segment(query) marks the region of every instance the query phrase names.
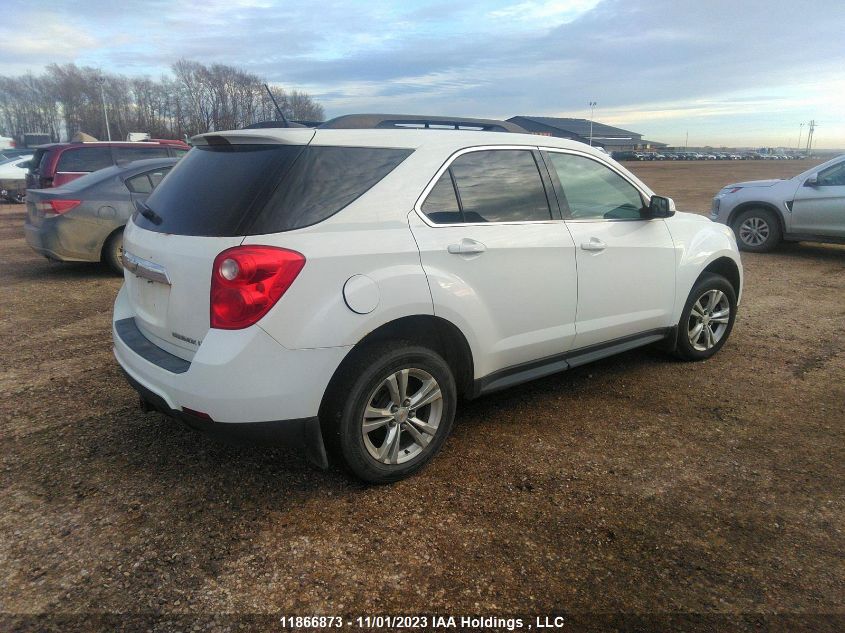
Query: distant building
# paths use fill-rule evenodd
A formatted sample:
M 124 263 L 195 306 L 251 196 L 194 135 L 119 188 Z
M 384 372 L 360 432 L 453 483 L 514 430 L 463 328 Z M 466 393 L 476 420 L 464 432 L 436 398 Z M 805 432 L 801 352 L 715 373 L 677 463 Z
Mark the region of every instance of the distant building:
M 590 120 L 584 119 L 525 116 L 515 116 L 507 120 L 535 134 L 569 139 L 590 144 Z M 594 121 L 592 125 L 592 145 L 604 148 L 609 152 L 614 151 L 628 151 L 658 149 L 666 148 L 667 144 L 643 139 L 641 134 L 620 128 L 607 125 Z

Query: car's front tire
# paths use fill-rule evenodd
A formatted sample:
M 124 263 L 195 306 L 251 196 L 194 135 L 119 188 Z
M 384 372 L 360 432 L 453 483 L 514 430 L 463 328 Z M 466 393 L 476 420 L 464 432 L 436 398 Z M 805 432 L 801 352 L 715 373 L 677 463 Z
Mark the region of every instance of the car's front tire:
M 735 289 L 725 277 L 712 273 L 705 273 L 700 278 L 691 291 L 684 308 L 678 326 L 676 353 L 682 359 L 692 361 L 704 360 L 712 356 L 720 350 L 730 335 L 735 321 L 737 308 Z
M 780 243 L 782 236 L 779 220 L 771 210 L 760 208 L 753 208 L 740 212 L 731 224 L 739 249 L 751 252 L 767 252 L 772 250 Z
M 374 344 L 359 352 L 345 368 L 322 415 L 323 431 L 329 450 L 345 464 L 350 471 L 362 480 L 372 483 L 390 483 L 409 476 L 419 470 L 439 451 L 452 429 L 457 399 L 455 380 L 450 367 L 440 355 L 428 348 L 401 341 L 388 341 Z

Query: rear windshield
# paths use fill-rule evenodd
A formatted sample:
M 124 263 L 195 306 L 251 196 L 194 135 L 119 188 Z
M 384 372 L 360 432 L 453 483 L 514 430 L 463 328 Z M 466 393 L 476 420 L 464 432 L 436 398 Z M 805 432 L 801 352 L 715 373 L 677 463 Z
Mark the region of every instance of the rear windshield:
M 286 231 L 313 225 L 333 215 L 362 195 L 402 162 L 412 151 L 401 149 L 273 145 L 198 145 L 180 161 L 163 184 L 147 199 L 147 204 L 160 220 L 158 224 L 137 212 L 132 220 L 140 227 L 154 231 L 184 235 L 211 236 L 253 235 Z

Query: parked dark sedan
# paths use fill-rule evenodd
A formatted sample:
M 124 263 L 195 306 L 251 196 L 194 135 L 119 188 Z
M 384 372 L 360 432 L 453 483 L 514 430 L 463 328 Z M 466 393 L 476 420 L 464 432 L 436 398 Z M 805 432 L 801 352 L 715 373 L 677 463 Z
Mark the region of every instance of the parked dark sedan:
M 121 258 L 124 226 L 135 209 L 135 204 L 145 200 L 177 162 L 178 158 L 158 158 L 136 161 L 99 170 L 59 187 L 47 189 L 29 189 L 26 196 L 27 212 L 25 231 L 27 241 L 31 248 L 51 260 L 64 261 L 102 261 L 118 273 L 122 273 Z

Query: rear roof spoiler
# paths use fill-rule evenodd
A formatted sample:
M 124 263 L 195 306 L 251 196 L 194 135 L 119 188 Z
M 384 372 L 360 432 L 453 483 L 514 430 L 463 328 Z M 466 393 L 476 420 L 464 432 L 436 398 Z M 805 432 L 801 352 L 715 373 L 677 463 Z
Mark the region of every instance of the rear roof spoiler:
M 352 114 L 334 118 L 320 125 L 319 129 L 445 129 L 521 133 L 527 133 L 525 129 L 511 122 L 499 120 L 440 116 L 389 114 Z
M 310 143 L 315 134 L 315 129 L 301 127 L 299 128 L 271 128 L 211 132 L 195 136 L 191 140 L 191 144 L 197 146 L 221 146 L 245 144 L 279 144 L 306 145 Z

